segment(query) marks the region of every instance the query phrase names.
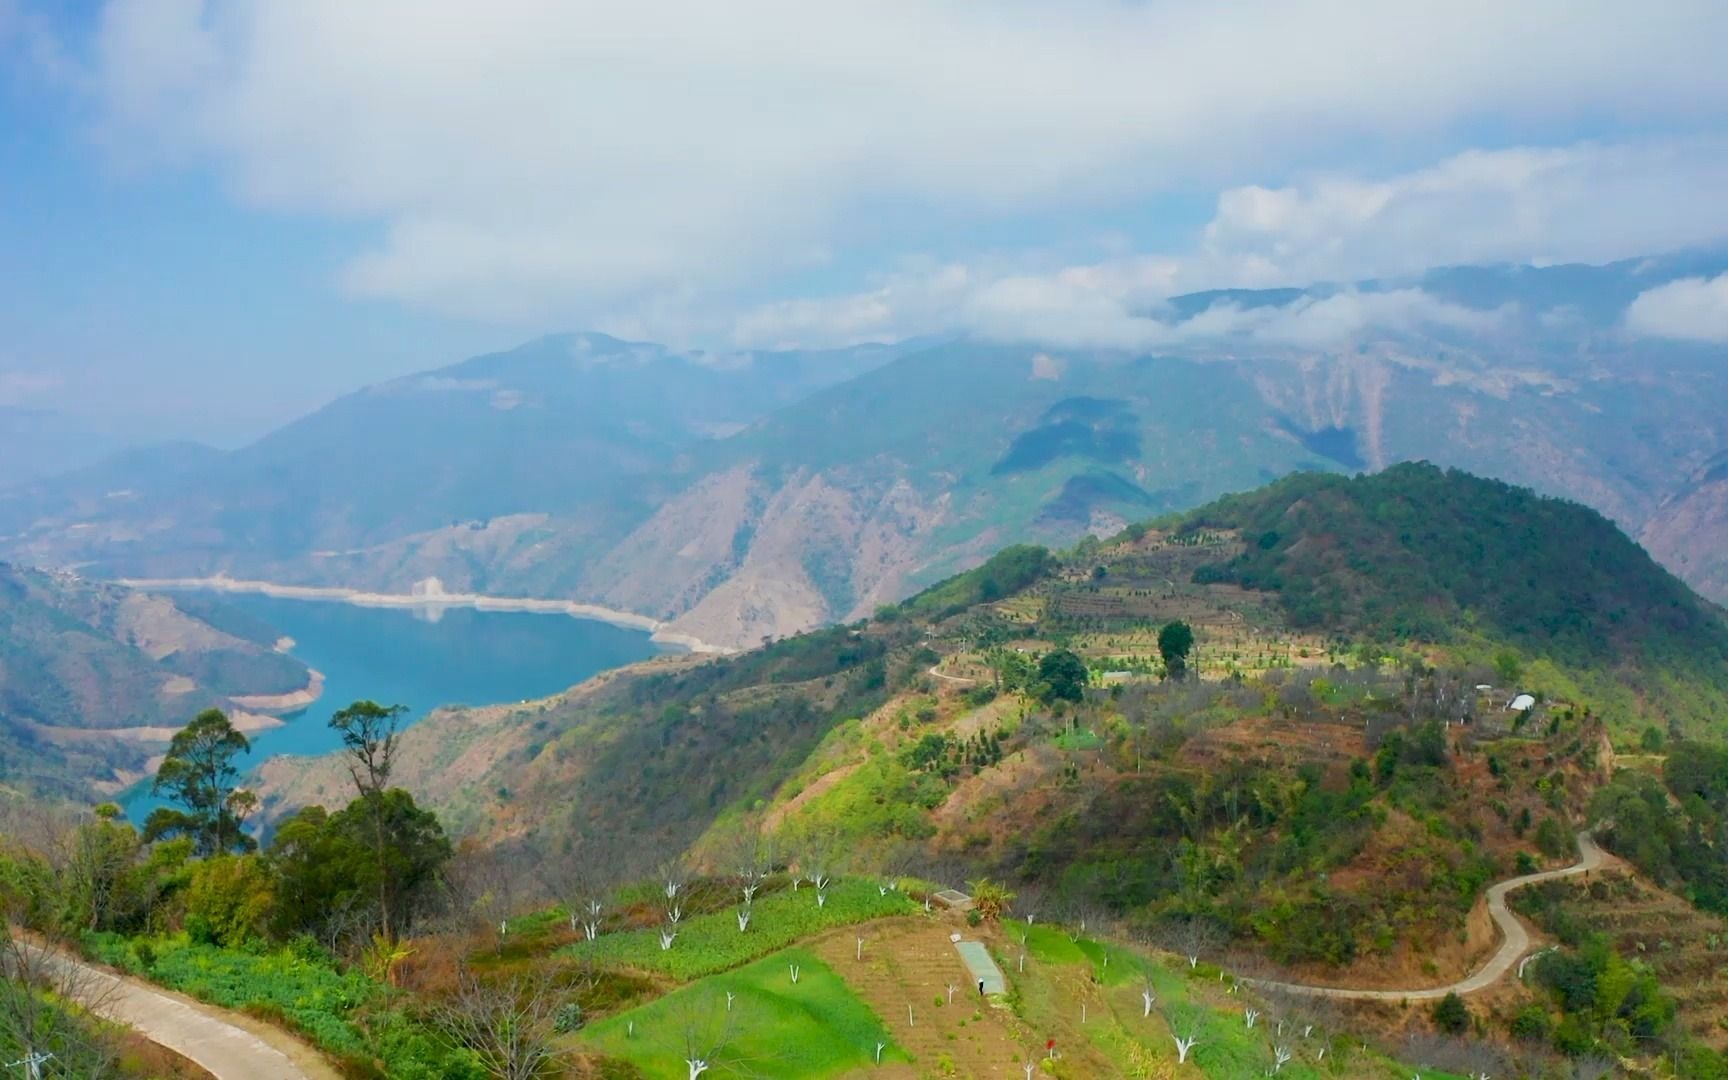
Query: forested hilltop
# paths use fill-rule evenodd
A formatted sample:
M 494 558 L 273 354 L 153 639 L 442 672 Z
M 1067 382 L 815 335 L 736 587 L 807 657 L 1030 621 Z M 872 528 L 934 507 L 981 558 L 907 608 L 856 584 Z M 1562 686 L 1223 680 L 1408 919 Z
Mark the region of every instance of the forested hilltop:
M 1728 668 L 1728 624 L 1721 609 L 1697 596 L 1601 515 L 1578 504 L 1415 462 L 1360 477 L 1300 474 L 1249 494 L 1227 498 L 1183 518 L 1176 534 L 1189 537 L 1209 528 L 1230 528 L 1251 541 L 1239 556 L 1196 572 L 1196 581 L 1229 583 L 1276 593 L 1291 625 L 1381 640 L 1461 641 L 1476 633 L 1567 664 L 1685 668 L 1721 685 Z

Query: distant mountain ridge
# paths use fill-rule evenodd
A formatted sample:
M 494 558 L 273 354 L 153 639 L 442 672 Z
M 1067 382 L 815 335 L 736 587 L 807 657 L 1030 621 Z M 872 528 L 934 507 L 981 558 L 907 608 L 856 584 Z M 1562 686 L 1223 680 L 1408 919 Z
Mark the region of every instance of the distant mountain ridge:
M 1710 468 L 1728 449 L 1728 379 L 1722 348 L 1630 337 L 1620 326 L 1627 303 L 1665 280 L 1728 270 L 1728 256 L 1699 253 L 1589 267 L 1468 267 L 1355 286 L 1198 294 L 1169 301 L 1164 317 L 1179 319 L 1222 308 L 1291 310 L 1335 296 L 1413 289 L 1493 318 L 1481 323 L 1366 329 L 1323 349 L 1244 333 L 1182 342 L 1145 353 L 952 339 L 831 351 L 695 357 L 593 334 L 564 335 L 362 390 L 235 453 L 176 452 L 155 463 L 138 457 L 0 493 L 0 552 L 19 561 L 127 578 L 234 577 L 404 593 L 435 576 L 451 591 L 578 600 L 665 620 L 670 631 L 733 647 L 870 612 L 1018 540 L 1063 544 L 1301 470 L 1361 471 L 1422 458 L 1563 495 L 1600 509 L 1707 594 L 1728 599 L 1728 489 Z

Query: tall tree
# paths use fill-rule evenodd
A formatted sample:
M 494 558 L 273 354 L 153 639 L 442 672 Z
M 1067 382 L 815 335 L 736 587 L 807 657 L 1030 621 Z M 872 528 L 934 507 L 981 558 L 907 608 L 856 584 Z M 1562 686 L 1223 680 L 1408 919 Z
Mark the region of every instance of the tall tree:
M 348 769 L 358 792 L 362 797 L 381 792 L 387 788 L 394 763 L 400 718 L 408 711 L 402 704 L 385 706 L 370 700 L 360 700 L 335 713 L 328 726 L 340 733 L 348 760 Z
M 276 874 L 275 920 L 277 933 L 313 932 L 335 947 L 342 941 L 370 934 L 389 910 L 393 927 L 400 929 L 429 901 L 453 852 L 434 813 L 416 806 L 408 791 L 391 789 L 375 799 L 358 798 L 334 815 L 317 806 L 306 807 L 284 821 L 276 831 L 268 853 Z M 385 859 L 377 859 L 376 837 L 380 810 L 382 814 Z
M 1165 624 L 1159 631 L 1157 644 L 1169 677 L 1173 679 L 1180 679 L 1186 674 L 1188 657 L 1194 644 L 1194 634 L 1188 623 L 1178 620 Z
M 251 750 L 249 741 L 220 710 L 212 709 L 202 712 L 174 736 L 152 787 L 152 791 L 182 805 L 183 811 L 164 806 L 153 811 L 146 821 L 145 838 L 151 841 L 170 834 L 191 836 L 200 855 L 252 849 L 256 845 L 241 827 L 257 800 L 235 786 L 239 771 L 233 759 Z
M 394 765 L 399 719 L 407 711 L 403 705 L 385 706 L 371 700 L 360 700 L 334 713 L 329 726 L 340 733 L 346 754 L 349 773 L 372 820 L 373 853 L 378 874 L 378 898 L 382 931 L 386 939 L 393 942 L 396 935 L 396 921 L 387 871 L 385 794 Z
M 1039 662 L 1038 676 L 1043 689 L 1042 697 L 1047 701 L 1065 700 L 1077 702 L 1083 700 L 1088 674 L 1084 661 L 1070 650 L 1058 649 L 1044 655 Z

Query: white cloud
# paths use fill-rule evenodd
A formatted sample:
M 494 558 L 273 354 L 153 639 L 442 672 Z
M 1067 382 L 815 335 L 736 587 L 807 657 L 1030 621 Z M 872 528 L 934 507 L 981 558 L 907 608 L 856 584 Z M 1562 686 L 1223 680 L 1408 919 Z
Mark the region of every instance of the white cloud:
M 1572 130 L 1596 120 L 1686 130 L 1718 122 L 1728 103 L 1718 44 L 1728 38 L 1728 7 L 1717 0 L 1675 0 L 1635 12 L 1609 0 L 1388 4 L 1363 0 L 1192 2 L 891 0 L 853 7 L 783 0 L 596 2 L 428 0 L 111 0 L 93 54 L 109 142 L 122 152 L 212 162 L 250 204 L 375 223 L 379 240 L 349 263 L 343 279 L 352 290 L 454 312 L 534 322 L 629 318 L 706 302 L 825 261 L 874 231 L 881 208 L 976 223 L 1293 174 L 1376 152 L 1404 157 L 1489 119 L 1510 131 Z M 1535 151 L 1524 161 L 1490 154 L 1393 187 L 1342 181 L 1232 190 L 1202 246 L 1217 271 L 1247 281 L 1328 266 L 1400 264 L 1409 232 L 1443 253 L 1521 248 L 1565 231 L 1555 216 L 1598 205 L 1591 194 L 1565 195 L 1601 158 L 1569 166 Z M 832 310 L 836 332 L 896 321 L 869 303 Z M 1502 211 L 1475 226 L 1446 218 L 1472 196 Z M 1123 331 L 1105 311 L 1075 317 L 1106 339 Z M 1069 281 L 1076 303 L 1123 287 Z M 1013 284 L 994 283 L 973 301 L 987 306 Z M 1546 191 L 1540 204 L 1508 200 L 1506 191 Z M 1620 215 L 1630 236 L 1647 206 Z
M 1253 186 L 1225 190 L 1192 248 L 1176 254 L 1121 256 L 1090 264 L 1030 266 L 993 261 L 943 267 L 940 287 L 927 270 L 900 274 L 867 293 L 796 302 L 799 320 L 789 320 L 787 305 L 768 305 L 741 318 L 736 333 L 741 342 L 764 343 L 757 331 L 776 325 L 781 343 L 883 340 L 957 326 L 1003 338 L 1034 338 L 1072 346 L 1147 347 L 1170 339 L 1171 327 L 1145 314 L 1171 295 L 1214 288 L 1301 285 L 1404 275 L 1441 265 L 1488 262 L 1601 262 L 1728 236 L 1728 201 L 1698 194 L 1728 190 L 1728 144 L 1698 139 L 1461 153 L 1426 168 L 1371 181 L 1331 175 L 1276 189 Z M 1186 332 L 1190 339 L 1215 330 L 1296 344 L 1346 338 L 1373 326 L 1394 331 L 1424 326 L 1481 329 L 1479 313 L 1436 307 L 1426 295 L 1406 290 L 1341 294 L 1279 315 L 1221 305 L 1192 321 Z M 842 316 L 867 309 L 868 320 Z M 1552 325 L 1557 315 L 1537 312 Z
M 1206 226 L 1196 261 L 1209 276 L 1241 285 L 1286 284 L 1414 273 L 1434 266 L 1484 262 L 1603 262 L 1728 237 L 1728 203 L 1704 194 L 1728 189 L 1728 139 L 1700 138 L 1463 152 L 1430 167 L 1376 181 L 1330 175 L 1285 188 L 1241 187 L 1222 193 L 1214 219 Z
M 1059 347 L 1140 350 L 1190 343 L 1241 343 L 1318 349 L 1335 347 L 1369 333 L 1485 332 L 1499 325 L 1511 312 L 1472 310 L 1412 288 L 1365 291 L 1346 289 L 1324 296 L 1305 296 L 1281 306 L 1248 307 L 1221 301 L 1184 320 L 1161 307 L 1140 302 L 1152 260 L 1128 261 L 1039 273 L 990 274 L 958 265 L 932 265 L 896 274 L 866 292 L 818 299 L 780 302 L 760 307 L 740 318 L 734 326 L 734 343 L 750 348 L 889 341 L 938 330 L 963 330 L 985 340 L 1041 343 Z M 1153 272 L 1150 281 L 1165 281 L 1164 273 Z
M 62 388 L 65 380 L 59 375 L 37 371 L 13 370 L 0 370 L 0 406 L 14 406 L 49 395 Z
M 1728 344 L 1728 273 L 1711 279 L 1699 278 L 1682 279 L 1642 292 L 1627 309 L 1626 319 L 1627 327 L 1637 334 Z
M 1495 327 L 1505 316 L 1506 312 L 1473 310 L 1437 298 L 1419 289 L 1400 289 L 1381 292 L 1346 291 L 1320 298 L 1303 298 L 1284 306 L 1244 309 L 1231 304 L 1216 305 L 1176 327 L 1189 340 L 1243 333 L 1257 341 L 1311 348 L 1326 348 L 1370 332 L 1410 333 L 1443 330 L 1482 332 Z

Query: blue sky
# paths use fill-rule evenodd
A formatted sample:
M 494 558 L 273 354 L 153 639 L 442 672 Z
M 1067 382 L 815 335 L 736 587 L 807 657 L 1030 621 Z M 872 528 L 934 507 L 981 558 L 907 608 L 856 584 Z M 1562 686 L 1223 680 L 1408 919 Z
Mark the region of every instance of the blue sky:
M 861 8 L 751 0 L 725 6 L 670 0 L 625 6 L 528 0 L 250 3 L 243 0 L 0 1 L 0 403 L 52 409 L 132 437 L 241 442 L 348 389 L 559 329 L 588 328 L 718 349 L 839 344 L 954 329 L 1080 345 L 1148 345 L 1168 330 L 1147 315 L 1163 297 L 1191 289 L 1345 280 L 1467 261 L 1598 261 L 1721 241 L 1728 232 L 1728 84 L 1715 50 L 1728 36 L 1728 4 L 1677 1 L 1634 12 L 1612 3 L 1103 3 L 889 1 Z M 1706 281 L 1676 317 L 1713 334 L 1718 290 Z

